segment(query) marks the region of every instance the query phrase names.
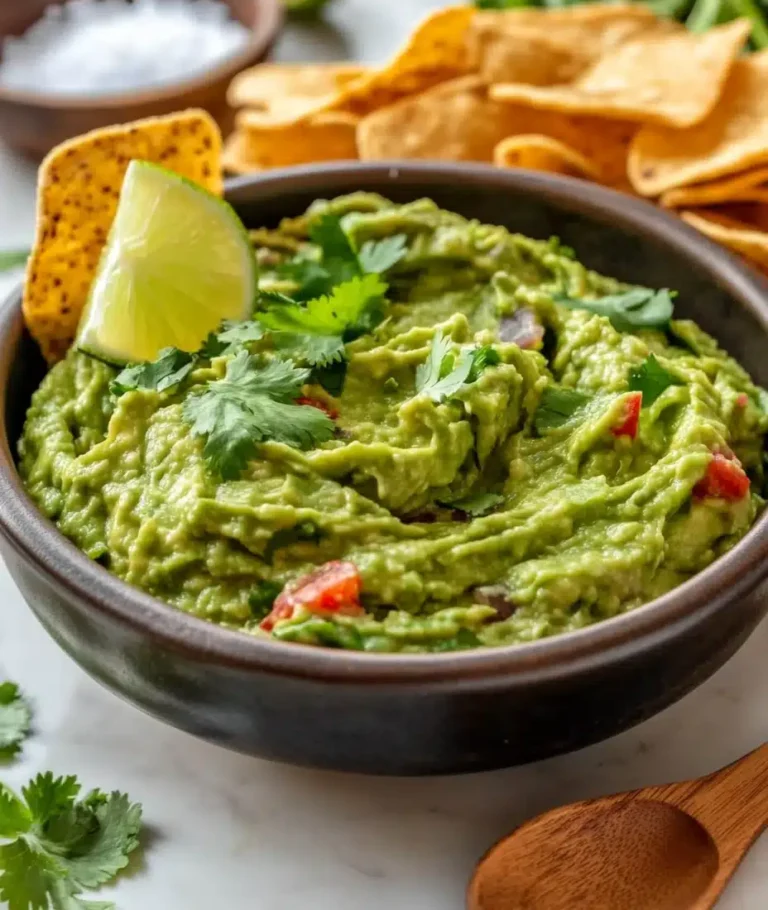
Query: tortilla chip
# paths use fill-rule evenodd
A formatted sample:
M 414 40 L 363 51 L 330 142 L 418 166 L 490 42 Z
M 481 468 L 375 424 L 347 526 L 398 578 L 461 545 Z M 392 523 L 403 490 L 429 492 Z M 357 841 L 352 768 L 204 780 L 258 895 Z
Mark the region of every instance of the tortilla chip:
M 469 67 L 465 38 L 468 26 L 475 12 L 469 5 L 445 8 L 429 15 L 414 31 L 406 44 L 388 65 L 347 85 L 326 109 L 345 111 L 361 116 L 392 103 L 468 72 Z
M 353 159 L 358 158 L 356 133 L 358 118 L 351 114 L 340 112 L 319 113 L 302 122 L 283 124 L 275 123 L 259 112 L 243 111 L 238 115 L 237 123 L 241 138 L 240 163 L 248 162 L 251 170 L 288 166 L 321 161 Z M 235 148 L 234 144 L 227 149 Z
M 260 166 L 248 158 L 244 134 L 242 131 L 236 130 L 225 140 L 222 152 L 222 168 L 226 173 L 239 176 L 261 170 Z
M 649 31 L 609 52 L 570 86 L 541 87 L 515 84 L 498 84 L 491 87 L 491 96 L 497 100 L 524 103 L 550 110 L 613 117 L 685 128 L 701 122 L 715 107 L 732 66 L 752 28 L 748 19 L 739 19 L 702 33 L 662 29 Z
M 359 65 L 336 63 L 320 63 L 316 64 L 261 64 L 244 71 L 235 77 L 230 84 L 227 95 L 229 105 L 235 108 L 246 107 L 269 115 L 279 122 L 291 122 L 325 107 L 335 99 L 341 89 L 368 73 L 370 68 Z
M 736 202 L 768 202 L 768 166 L 763 166 L 728 177 L 698 185 L 675 188 L 664 193 L 659 200 L 661 205 L 670 208 L 692 208 Z
M 629 176 L 636 190 L 642 195 L 655 196 L 674 188 L 727 176 L 768 162 L 768 50 L 741 58 L 735 62 L 721 98 L 714 110 L 702 123 L 683 132 L 676 130 L 649 126 L 641 129 L 632 144 L 628 165 Z
M 768 233 L 758 229 L 753 225 L 711 210 L 701 209 L 681 212 L 681 217 L 689 224 L 711 239 L 730 249 L 764 269 L 768 269 Z
M 37 232 L 28 266 L 24 291 L 23 310 L 27 326 L 49 362 L 60 359 L 72 343 L 116 210 L 125 172 L 131 159 L 141 159 L 162 165 L 218 194 L 223 190 L 220 162 L 221 136 L 217 123 L 203 110 L 189 110 L 180 113 L 97 130 L 67 141 L 52 150 L 41 164 L 38 177 Z
M 537 134 L 555 139 L 589 159 L 601 175 L 602 181 L 610 185 L 626 185 L 626 154 L 636 126 L 626 122 L 587 117 L 575 117 L 524 106 L 499 103 L 489 98 L 481 76 L 464 76 L 370 114 L 361 121 L 358 131 L 358 145 L 361 159 L 422 158 L 458 160 L 493 161 L 495 147 L 506 138 L 522 134 Z
M 561 142 L 550 137 L 536 134 L 513 136 L 501 141 L 494 150 L 494 162 L 498 167 L 523 168 L 543 171 L 599 181 L 600 173 L 594 164 L 578 152 Z
M 608 50 L 655 25 L 658 21 L 650 8 L 640 4 L 599 5 L 590 4 L 559 9 L 519 9 L 502 12 L 485 12 L 477 14 L 469 25 L 467 36 L 470 64 L 489 82 L 523 83 L 542 86 L 568 82 L 576 78 Z

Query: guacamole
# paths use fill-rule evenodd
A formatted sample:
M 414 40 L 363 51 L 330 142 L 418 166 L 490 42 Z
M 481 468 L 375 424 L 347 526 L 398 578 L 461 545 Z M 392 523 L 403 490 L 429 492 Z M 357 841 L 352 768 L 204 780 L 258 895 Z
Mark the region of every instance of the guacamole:
M 625 286 L 587 269 L 555 240 L 540 242 L 442 210 L 427 199 L 400 206 L 378 196 L 359 194 L 314 204 L 305 215 L 252 233 L 261 282 L 253 322 L 226 325 L 196 353 L 165 351 L 156 364 L 119 369 L 74 350 L 50 371 L 33 398 L 19 447 L 21 475 L 38 506 L 84 552 L 121 578 L 188 613 L 243 632 L 288 641 L 374 651 L 433 652 L 520 643 L 574 630 L 634 609 L 683 582 L 737 543 L 762 508 L 763 444 L 768 422 L 765 392 L 693 322 L 671 318 L 674 292 Z M 302 387 L 288 396 L 271 388 L 289 368 Z M 366 286 L 365 311 L 349 298 Z

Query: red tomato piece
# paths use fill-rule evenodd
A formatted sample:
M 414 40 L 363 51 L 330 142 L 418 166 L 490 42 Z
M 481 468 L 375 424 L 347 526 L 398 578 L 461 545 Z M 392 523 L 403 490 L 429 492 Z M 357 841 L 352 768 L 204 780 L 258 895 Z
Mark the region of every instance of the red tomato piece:
M 330 418 L 335 420 L 339 415 L 338 411 L 323 401 L 322 400 L 309 397 L 301 397 L 296 400 L 297 405 L 311 406 L 321 410 L 327 414 Z
M 634 439 L 637 435 L 640 413 L 642 405 L 642 392 L 639 391 L 628 394 L 625 400 L 625 410 L 623 419 L 618 424 L 611 428 L 613 435 L 617 437 L 626 435 Z
M 750 481 L 737 458 L 730 458 L 720 453 L 715 453 L 707 468 L 705 475 L 695 486 L 693 490 L 694 497 L 700 499 L 709 497 L 725 499 L 731 501 L 738 501 L 748 494 L 750 487 Z
M 748 397 L 746 393 L 742 393 L 737 396 L 736 401 L 737 406 L 741 408 L 745 408 L 748 403 Z
M 260 628 L 270 632 L 279 620 L 291 618 L 296 608 L 302 607 L 314 613 L 339 613 L 345 615 L 361 615 L 364 611 L 359 601 L 362 585 L 360 574 L 356 566 L 351 562 L 333 561 L 323 565 L 289 585 L 276 599 L 270 613 L 260 624 Z

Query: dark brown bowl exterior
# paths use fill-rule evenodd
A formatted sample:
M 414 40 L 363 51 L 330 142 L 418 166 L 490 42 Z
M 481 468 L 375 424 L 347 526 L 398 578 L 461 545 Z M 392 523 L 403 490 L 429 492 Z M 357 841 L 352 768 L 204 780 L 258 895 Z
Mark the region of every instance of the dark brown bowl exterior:
M 250 29 L 251 37 L 245 49 L 202 75 L 178 81 L 165 87 L 87 99 L 0 88 L 0 137 L 9 146 L 35 159 L 40 159 L 55 146 L 66 140 L 98 128 L 195 107 L 209 111 L 225 133 L 231 130 L 233 115 L 226 102 L 226 92 L 231 79 L 240 71 L 264 60 L 274 43 L 283 21 L 282 0 L 225 0 L 236 18 Z M 0 0 L 0 40 L 7 35 L 20 35 L 42 15 L 43 10 L 52 3 L 62 3 L 66 0 Z
M 0 313 L 0 548 L 15 580 L 38 618 L 64 649 L 94 677 L 141 708 L 181 728 L 231 748 L 272 759 L 341 770 L 388 774 L 420 774 L 474 771 L 520 763 L 571 750 L 608 737 L 656 713 L 708 678 L 746 639 L 768 608 L 754 592 L 768 570 L 768 518 L 765 514 L 742 542 L 714 565 L 672 593 L 633 612 L 578 632 L 521 646 L 439 655 L 370 655 L 265 641 L 228 631 L 176 611 L 117 580 L 74 548 L 40 515 L 23 490 L 12 457 L 30 395 L 44 373 L 38 354 L 23 330 L 17 292 Z M 232 181 L 228 196 L 249 225 L 264 224 L 303 210 L 313 199 L 367 188 L 403 201 L 429 195 L 444 207 L 541 237 L 557 234 L 594 268 L 640 283 L 678 288 L 682 313 L 697 317 L 763 384 L 768 382 L 768 284 L 724 252 L 670 216 L 646 204 L 585 183 L 524 172 L 505 172 L 488 167 L 409 163 L 305 168 Z

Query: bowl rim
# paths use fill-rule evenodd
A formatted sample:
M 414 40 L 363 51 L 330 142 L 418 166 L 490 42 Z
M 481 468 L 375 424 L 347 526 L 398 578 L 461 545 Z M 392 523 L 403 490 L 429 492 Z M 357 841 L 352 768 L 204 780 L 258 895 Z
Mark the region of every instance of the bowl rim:
M 199 662 L 240 669 L 344 683 L 374 682 L 392 685 L 460 683 L 469 688 L 502 676 L 523 685 L 560 678 L 628 657 L 683 633 L 727 605 L 734 597 L 748 594 L 768 573 L 768 508 L 739 543 L 701 572 L 663 596 L 637 608 L 582 629 L 526 643 L 440 654 L 376 654 L 329 649 L 263 639 L 222 627 L 176 609 L 113 576 L 82 553 L 41 513 L 23 488 L 10 451 L 3 395 L 0 401 L 0 530 L 6 542 L 50 585 L 66 589 L 66 597 L 151 637 L 156 644 Z M 647 202 L 579 180 L 524 170 L 505 171 L 489 165 L 395 161 L 374 163 L 350 162 L 294 167 L 227 181 L 227 198 L 235 205 L 263 196 L 277 198 L 284 192 L 310 190 L 320 196 L 351 189 L 348 183 L 390 180 L 401 186 L 418 185 L 423 196 L 427 185 L 446 186 L 460 182 L 486 192 L 510 192 L 537 196 L 559 208 L 588 216 L 622 231 L 648 236 L 675 250 L 751 312 L 768 336 L 768 282 L 738 259 L 673 216 Z M 7 387 L 11 358 L 23 330 L 20 287 L 16 288 L 0 307 L 0 391 Z
M 252 26 L 245 26 L 249 32 L 248 42 L 241 51 L 226 57 L 218 64 L 197 75 L 160 84 L 157 88 L 145 87 L 101 95 L 61 94 L 41 92 L 33 90 L 7 88 L 0 86 L 0 103 L 23 105 L 50 110 L 79 112 L 84 111 L 114 111 L 130 106 L 153 105 L 173 100 L 185 95 L 199 91 L 222 80 L 231 78 L 261 58 L 277 35 L 285 18 L 284 9 L 280 0 L 252 0 L 258 7 L 256 20 Z

